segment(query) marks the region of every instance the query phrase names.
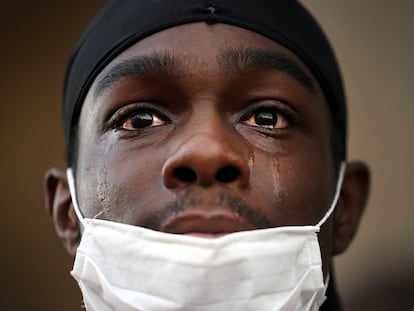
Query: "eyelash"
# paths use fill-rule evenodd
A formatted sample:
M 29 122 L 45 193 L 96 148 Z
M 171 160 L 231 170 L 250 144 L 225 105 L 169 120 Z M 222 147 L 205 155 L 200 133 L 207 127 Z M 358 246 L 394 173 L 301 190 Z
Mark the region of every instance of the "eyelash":
M 297 114 L 293 109 L 286 107 L 286 104 L 283 104 L 276 101 L 270 100 L 263 100 L 265 101 L 258 102 L 249 106 L 246 112 L 242 112 L 241 118 L 240 116 L 237 121 L 241 122 L 245 121 L 252 117 L 253 115 L 261 112 L 265 112 L 269 111 L 274 112 L 278 115 L 285 119 L 289 127 L 295 126 L 299 120 Z M 279 131 L 284 129 L 275 129 L 260 127 L 256 127 L 263 131 Z
M 166 115 L 166 113 L 162 112 L 158 109 L 154 108 L 152 104 L 139 103 L 141 104 L 135 104 L 129 105 L 120 109 L 120 110 L 116 112 L 112 119 L 111 124 L 111 128 L 114 129 L 121 130 L 123 126 L 127 119 L 132 117 L 140 113 L 145 113 L 145 112 L 154 114 L 162 120 L 167 123 L 171 121 Z M 146 128 L 136 129 L 136 131 L 141 131 Z

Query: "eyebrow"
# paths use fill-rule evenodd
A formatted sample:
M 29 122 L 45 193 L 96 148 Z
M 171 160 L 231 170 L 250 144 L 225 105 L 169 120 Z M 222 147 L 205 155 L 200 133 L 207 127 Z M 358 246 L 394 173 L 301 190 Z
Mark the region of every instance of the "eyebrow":
M 179 67 L 180 62 L 177 58 L 165 52 L 166 53 L 152 53 L 152 54 L 136 56 L 122 61 L 109 70 L 109 72 L 101 79 L 97 83 L 94 93 L 95 98 L 99 97 L 102 93 L 114 84 L 124 78 L 131 77 L 137 77 L 152 74 L 160 74 L 170 76 L 176 76 L 180 66 Z
M 297 62 L 290 57 L 282 53 L 270 50 L 250 48 L 240 48 L 238 49 L 231 49 L 223 52 L 219 60 L 222 65 L 232 70 L 269 69 L 284 72 L 288 74 L 311 92 L 315 93 L 315 87 L 312 79 L 301 67 Z
M 234 71 L 252 70 L 257 69 L 275 70 L 287 73 L 310 91 L 314 92 L 315 88 L 312 79 L 305 72 L 296 61 L 284 54 L 274 51 L 251 48 L 240 48 L 236 49 L 224 50 L 218 58 L 219 65 Z M 108 89 L 114 84 L 124 78 L 131 77 L 138 77 L 151 74 L 160 74 L 173 77 L 176 76 L 183 62 L 178 58 L 167 52 L 159 53 L 152 53 L 152 54 L 136 56 L 122 61 L 117 64 L 101 79 L 97 83 L 94 93 L 95 98 L 99 97 L 104 91 Z

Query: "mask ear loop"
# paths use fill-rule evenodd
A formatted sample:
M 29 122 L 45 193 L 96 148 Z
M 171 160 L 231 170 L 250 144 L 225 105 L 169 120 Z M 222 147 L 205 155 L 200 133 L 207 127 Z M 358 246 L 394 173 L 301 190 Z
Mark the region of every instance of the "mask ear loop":
M 318 222 L 316 226 L 320 228 L 326 221 L 331 215 L 336 207 L 337 203 L 339 199 L 342 186 L 346 168 L 346 162 L 342 161 L 340 166 L 338 178 L 336 186 L 335 194 L 331 206 L 322 219 Z M 326 298 L 327 287 L 328 289 L 330 277 L 330 273 L 328 273 L 325 279 L 324 286 L 324 295 Z
M 73 170 L 71 167 L 67 168 L 66 172 L 68 183 L 69 188 L 75 213 L 81 224 L 84 228 L 86 227 L 85 218 L 82 213 L 79 207 L 77 199 L 75 182 L 74 177 Z
M 335 195 L 331 206 L 322 219 L 317 223 L 316 227 L 321 227 L 331 215 L 336 207 L 338 201 L 340 196 L 342 186 L 346 168 L 346 162 L 342 160 L 340 167 L 339 174 L 337 182 Z

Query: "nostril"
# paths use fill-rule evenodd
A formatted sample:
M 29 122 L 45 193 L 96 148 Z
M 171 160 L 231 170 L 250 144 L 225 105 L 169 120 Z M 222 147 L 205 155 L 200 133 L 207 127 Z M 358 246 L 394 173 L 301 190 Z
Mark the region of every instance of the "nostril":
M 174 169 L 173 173 L 175 178 L 181 181 L 189 183 L 196 181 L 197 177 L 196 173 L 191 169 L 186 167 L 180 167 L 175 169 Z
M 232 166 L 227 166 L 218 170 L 215 176 L 216 180 L 223 183 L 229 183 L 239 178 L 240 172 L 236 167 Z

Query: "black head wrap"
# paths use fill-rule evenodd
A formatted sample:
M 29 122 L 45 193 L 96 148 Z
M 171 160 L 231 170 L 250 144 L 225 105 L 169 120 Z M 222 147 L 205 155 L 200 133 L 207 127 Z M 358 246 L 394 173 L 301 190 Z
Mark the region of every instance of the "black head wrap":
M 87 93 L 97 75 L 120 53 L 143 38 L 164 29 L 182 24 L 203 21 L 210 23 L 223 23 L 233 25 L 253 31 L 281 44 L 293 52 L 306 64 L 320 84 L 331 110 L 334 123 L 338 131 L 342 151 L 341 158 L 345 157 L 346 137 L 346 107 L 341 75 L 332 49 L 322 30 L 312 16 L 295 0 L 133 0 L 112 0 L 104 7 L 92 21 L 81 37 L 71 58 L 65 78 L 63 112 L 65 141 L 67 153 L 69 151 L 74 128 L 77 124 L 82 106 Z

